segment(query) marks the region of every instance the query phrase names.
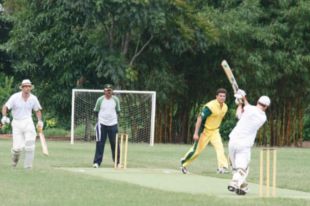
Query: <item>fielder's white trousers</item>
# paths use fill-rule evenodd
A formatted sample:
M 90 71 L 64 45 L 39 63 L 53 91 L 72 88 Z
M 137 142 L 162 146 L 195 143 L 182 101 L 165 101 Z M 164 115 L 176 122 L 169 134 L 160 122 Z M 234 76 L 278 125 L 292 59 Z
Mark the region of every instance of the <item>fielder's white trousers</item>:
M 13 147 L 12 149 L 16 151 L 19 150 L 23 149 L 25 146 L 25 150 L 32 151 L 33 151 L 35 147 L 36 133 L 34 123 L 31 117 L 28 118 L 20 120 L 13 119 L 12 123 L 13 137 Z M 26 143 L 27 141 L 27 145 Z

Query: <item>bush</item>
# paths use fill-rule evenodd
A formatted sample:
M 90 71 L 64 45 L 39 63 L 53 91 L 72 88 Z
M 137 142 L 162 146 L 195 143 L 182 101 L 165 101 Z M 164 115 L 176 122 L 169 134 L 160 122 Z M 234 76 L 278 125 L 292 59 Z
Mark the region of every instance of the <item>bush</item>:
M 50 128 L 45 130 L 44 131 L 44 135 L 47 137 L 70 137 L 70 131 L 67 131 L 63 129 L 55 128 Z

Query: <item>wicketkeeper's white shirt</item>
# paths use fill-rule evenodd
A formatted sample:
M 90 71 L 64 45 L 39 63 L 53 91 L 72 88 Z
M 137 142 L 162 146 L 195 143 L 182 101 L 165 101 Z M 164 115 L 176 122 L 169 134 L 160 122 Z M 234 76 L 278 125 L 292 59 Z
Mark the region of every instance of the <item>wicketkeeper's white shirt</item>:
M 31 94 L 31 92 L 29 97 L 26 102 L 22 97 L 22 92 L 18 92 L 18 93 L 13 94 L 5 104 L 8 109 L 11 110 L 13 118 L 13 119 L 20 120 L 27 118 L 32 117 L 32 110 L 37 111 L 42 109 L 40 104 L 36 96 Z
M 230 138 L 230 144 L 236 144 L 241 145 L 247 147 L 252 147 L 254 143 L 258 129 L 263 125 L 267 118 L 265 112 L 261 110 L 256 106 L 250 105 L 249 104 L 244 107 L 244 111 L 242 115 L 237 124 L 232 131 L 229 136 Z

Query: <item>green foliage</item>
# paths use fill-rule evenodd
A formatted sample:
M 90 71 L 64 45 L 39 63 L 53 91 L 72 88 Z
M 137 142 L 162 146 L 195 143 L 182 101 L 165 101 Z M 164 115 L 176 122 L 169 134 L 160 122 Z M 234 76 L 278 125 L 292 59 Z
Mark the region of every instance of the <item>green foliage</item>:
M 2 110 L 2 107 L 8 100 L 12 92 L 14 87 L 13 88 L 14 77 L 10 77 L 3 75 L 5 74 L 0 74 L 0 105 Z M 2 125 L 2 127 L 0 131 L 1 134 L 8 134 L 12 133 L 12 129 L 11 124 L 7 125 Z M 10 113 L 8 113 L 7 115 L 12 121 L 12 117 Z M 0 116 L 2 119 L 2 112 Z
M 303 121 L 303 140 L 305 140 L 310 141 L 310 122 L 309 107 L 308 107 L 305 113 L 305 115 Z
M 233 103 L 229 106 L 229 109 L 227 113 L 224 118 L 220 127 L 220 133 L 223 141 L 229 141 L 229 135 L 234 127 L 235 127 L 238 120 L 235 115 L 236 110 L 237 106 Z
M 70 136 L 70 132 L 68 132 L 68 131 L 64 129 L 54 128 L 46 128 L 48 129 L 44 129 L 44 135 L 47 137 L 68 137 Z
M 3 2 L 2 0 L 0 2 L 0 73 L 4 73 L 10 76 L 14 75 L 13 74 L 11 67 L 11 64 L 12 58 L 11 54 L 7 53 L 1 49 L 1 44 L 5 43 L 9 38 L 9 33 L 13 26 L 11 21 L 5 21 L 3 17 L 4 15 L 4 8 L 1 6 Z
M 85 135 L 85 125 L 81 125 L 79 126 L 74 128 L 74 137 L 84 137 Z
M 13 87 L 14 77 L 10 77 L 3 75 L 5 74 L 0 74 L 0 102 L 1 108 L 9 98 L 12 92 Z
M 57 122 L 55 118 L 54 118 L 44 121 L 47 123 L 45 124 L 47 128 L 55 128 L 57 126 Z
M 28 0 L 2 0 L 6 13 L 1 12 L 0 25 L 0 72 L 8 76 L 14 76 L 17 81 L 28 77 L 36 86 L 36 93 L 43 107 L 43 114 L 51 113 L 56 119 L 58 127 L 70 129 L 71 93 L 72 88 L 101 88 L 106 82 L 110 82 L 123 89 L 146 90 L 157 90 L 157 112 L 173 103 L 172 116 L 176 135 L 187 136 L 187 121 L 192 122 L 190 126 L 192 129 L 200 105 L 214 98 L 216 89 L 223 87 L 229 90 L 227 104 L 233 103 L 230 86 L 220 66 L 221 60 L 226 59 L 232 67 L 239 86 L 247 91 L 249 101 L 254 103 L 261 94 L 269 95 L 272 100 L 272 119 L 278 113 L 277 121 L 281 118 L 282 108 L 287 107 L 282 100 L 292 101 L 301 97 L 303 102 L 293 106 L 304 110 L 309 102 L 310 68 L 309 40 L 310 22 L 305 20 L 310 19 L 309 2 L 302 0 L 293 1 L 241 0 L 209 0 L 203 1 L 173 0 L 169 1 L 161 0 L 154 1 L 134 0 L 97 0 L 93 1 L 55 0 L 32 1 Z M 228 133 L 233 121 L 228 120 L 227 128 L 223 126 L 224 134 Z
M 8 11 L 13 11 L 5 14 L 5 19 L 14 23 L 8 43 L 1 45 L 6 52 L 14 55 L 13 67 L 16 75 L 28 78 L 34 83 L 37 89 L 37 95 L 44 109 L 51 111 L 61 118 L 66 119 L 70 114 L 71 89 L 75 87 L 77 81 L 83 75 L 89 74 L 89 78 L 93 77 L 92 72 L 87 69 L 89 53 L 85 44 L 84 31 L 81 29 L 83 24 L 83 15 L 76 11 L 67 9 L 61 1 L 51 1 L 47 0 L 41 1 L 35 1 L 23 0 L 13 5 L 11 0 L 6 0 L 4 4 Z M 86 85 L 89 81 L 84 82 Z
M 138 72 L 136 70 L 135 71 L 133 67 L 128 67 L 130 68 L 126 69 L 126 78 L 131 81 L 133 82 L 138 80 Z

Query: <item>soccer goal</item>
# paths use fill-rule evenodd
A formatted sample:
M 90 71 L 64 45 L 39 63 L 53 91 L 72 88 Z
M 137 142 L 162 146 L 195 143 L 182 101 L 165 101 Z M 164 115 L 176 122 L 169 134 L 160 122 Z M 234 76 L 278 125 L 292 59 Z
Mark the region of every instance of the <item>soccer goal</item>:
M 121 111 L 118 117 L 118 127 L 119 133 L 129 133 L 129 142 L 142 143 L 147 143 L 153 146 L 154 144 L 155 122 L 156 92 L 152 91 L 141 91 L 119 90 L 113 90 L 114 95 L 120 99 Z M 90 140 L 95 139 L 95 133 L 94 128 L 99 118 L 94 113 L 94 108 L 97 100 L 100 96 L 104 95 L 102 90 L 78 89 L 72 89 L 72 106 L 71 129 L 71 144 L 74 144 L 74 139 L 85 140 Z

